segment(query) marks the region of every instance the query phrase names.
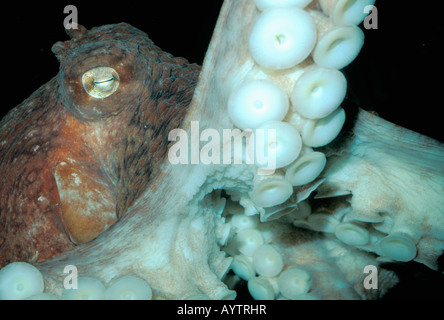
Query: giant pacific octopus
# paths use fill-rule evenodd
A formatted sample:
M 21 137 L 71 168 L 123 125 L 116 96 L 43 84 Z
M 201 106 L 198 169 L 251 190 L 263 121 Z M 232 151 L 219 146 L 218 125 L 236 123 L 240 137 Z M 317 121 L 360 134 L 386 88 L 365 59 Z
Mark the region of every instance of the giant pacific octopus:
M 118 220 L 138 197 L 157 173 L 157 169 L 166 154 L 168 146 L 168 133 L 174 128 L 179 127 L 190 103 L 200 70 L 198 65 L 188 63 L 184 58 L 176 58 L 160 49 L 141 31 L 125 23 L 94 28 L 88 32 L 82 25 L 78 29 L 68 30 L 70 41 L 56 43 L 52 49 L 60 62 L 60 73 L 10 112 L 0 123 L 0 194 L 0 268 L 14 261 L 40 262 L 93 239 Z M 102 93 L 108 98 L 93 96 Z M 92 74 L 83 76 L 91 70 Z
M 335 21 L 333 8 L 336 4 L 344 10 L 375 1 L 311 0 L 291 1 L 299 5 L 288 11 L 307 23 L 310 39 L 306 54 L 290 66 L 263 65 L 254 58 L 248 44 L 253 30 L 270 11 L 278 21 L 288 10 L 260 7 L 274 1 L 225 0 L 202 68 L 162 51 L 141 31 L 125 23 L 87 29 L 68 30 L 70 41 L 56 43 L 52 48 L 60 63 L 60 73 L 5 116 L 0 125 L 0 268 L 16 261 L 29 262 L 37 267 L 44 279 L 44 292 L 63 297 L 63 267 L 75 264 L 81 276 L 97 278 L 108 288 L 120 277 L 128 274 L 139 277 L 150 284 L 155 299 L 181 299 L 190 298 L 234 299 L 236 284 L 247 283 L 251 296 L 260 299 L 297 299 L 320 298 L 331 299 L 380 298 L 399 281 L 395 273 L 382 267 L 382 263 L 416 261 L 436 271 L 444 246 L 444 223 L 442 191 L 444 187 L 443 162 L 444 147 L 442 143 L 392 124 L 357 107 L 355 116 L 347 112 L 348 130 L 340 132 L 344 123 L 346 102 L 335 104 L 328 114 L 307 116 L 291 98 L 280 119 L 268 121 L 280 128 L 290 128 L 287 144 L 283 143 L 282 152 L 297 150 L 289 162 L 266 174 L 253 163 L 173 163 L 168 156 L 172 142 L 193 136 L 193 125 L 198 123 L 200 132 L 212 133 L 197 141 L 212 153 L 232 144 L 244 148 L 251 140 L 251 130 L 245 141 L 230 109 L 231 97 L 246 83 L 270 82 L 287 97 L 301 78 L 315 70 L 328 69 L 336 74 L 356 57 L 363 43 L 358 23 Z M 362 285 L 366 266 L 379 266 L 379 289 L 371 290 Z M 304 80 L 313 85 L 309 91 L 315 95 L 324 82 Z M 336 64 L 346 56 L 339 48 L 346 50 L 353 47 L 350 60 Z M 300 183 L 294 180 L 308 167 L 317 174 L 307 173 Z M 279 33 L 271 39 L 281 45 L 286 37 Z M 225 129 L 231 130 L 232 136 L 215 139 Z M 243 115 L 246 119 L 256 116 L 254 107 Z M 227 150 L 228 160 L 236 159 L 236 151 Z M 202 154 L 187 145 L 185 153 Z

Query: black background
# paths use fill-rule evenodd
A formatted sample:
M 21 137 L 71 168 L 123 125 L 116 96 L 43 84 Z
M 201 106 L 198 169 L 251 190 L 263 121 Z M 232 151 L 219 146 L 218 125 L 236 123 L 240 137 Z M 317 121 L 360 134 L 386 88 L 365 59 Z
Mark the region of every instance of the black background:
M 79 23 L 88 28 L 111 23 L 126 22 L 146 32 L 154 42 L 164 50 L 178 56 L 182 56 L 193 62 L 201 64 L 215 24 L 222 0 L 192 1 L 153 1 L 137 2 L 128 1 L 93 1 L 75 2 L 59 1 L 50 5 L 39 2 L 14 2 L 2 7 L 1 12 L 2 37 L 1 74 L 3 78 L 1 108 L 2 115 L 20 103 L 34 91 L 57 74 L 59 65 L 50 48 L 55 42 L 68 39 L 63 27 L 63 22 L 66 16 L 63 12 L 66 5 L 75 5 L 79 13 Z M 378 18 L 378 30 L 365 30 L 366 40 L 363 50 L 353 64 L 343 70 L 349 81 L 348 98 L 365 109 L 375 111 L 382 117 L 395 123 L 444 142 L 442 119 L 443 104 L 442 100 L 444 76 L 442 45 L 444 29 L 439 16 L 441 10 L 426 0 L 423 4 L 411 1 L 387 1 L 377 0 Z M 386 298 L 443 298 L 444 282 L 442 273 L 429 271 L 416 263 L 394 266 L 399 271 L 404 284 Z

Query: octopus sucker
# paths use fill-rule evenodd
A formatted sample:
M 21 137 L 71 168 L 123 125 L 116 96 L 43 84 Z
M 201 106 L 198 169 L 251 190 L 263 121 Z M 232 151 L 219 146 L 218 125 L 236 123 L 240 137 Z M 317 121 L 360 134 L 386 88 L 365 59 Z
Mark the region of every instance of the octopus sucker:
M 1 157 L 0 173 L 5 182 L 1 189 L 0 299 L 42 298 L 55 299 L 235 299 L 242 284 L 254 300 L 355 299 L 381 299 L 400 281 L 386 263 L 417 262 L 437 271 L 444 247 L 443 192 L 444 188 L 444 147 L 441 142 L 395 125 L 357 107 L 354 114 L 347 106 L 347 75 L 342 69 L 357 57 L 365 40 L 358 25 L 364 19 L 359 6 L 373 5 L 375 1 L 225 0 L 202 67 L 162 51 L 145 33 L 125 23 L 71 31 L 69 41 L 55 43 L 53 50 L 60 62 L 60 73 L 2 120 L 0 125 Z M 64 267 L 75 266 L 79 275 L 79 291 L 66 288 Z M 365 275 L 370 266 L 378 269 L 378 290 L 369 288 Z M 53 243 L 50 250 L 42 244 Z

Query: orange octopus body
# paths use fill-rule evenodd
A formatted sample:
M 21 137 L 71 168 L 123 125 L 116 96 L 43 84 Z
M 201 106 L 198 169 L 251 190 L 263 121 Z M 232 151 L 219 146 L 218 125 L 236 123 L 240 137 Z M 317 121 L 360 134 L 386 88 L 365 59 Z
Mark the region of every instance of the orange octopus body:
M 169 131 L 178 127 L 186 113 L 192 97 L 201 67 L 188 63 L 184 58 L 176 58 L 162 51 L 142 32 L 124 23 L 95 28 L 89 31 L 80 26 L 78 30 L 69 31 L 72 40 L 55 44 L 52 49 L 61 63 L 60 73 L 9 113 L 0 123 L 0 267 L 15 261 L 39 262 L 71 249 L 78 244 L 87 242 L 95 238 L 115 222 L 140 195 L 149 181 L 158 172 L 156 168 L 167 153 Z M 99 99 L 88 94 L 82 83 L 82 75 L 89 70 L 103 66 L 112 68 L 119 74 L 120 86 L 110 97 Z

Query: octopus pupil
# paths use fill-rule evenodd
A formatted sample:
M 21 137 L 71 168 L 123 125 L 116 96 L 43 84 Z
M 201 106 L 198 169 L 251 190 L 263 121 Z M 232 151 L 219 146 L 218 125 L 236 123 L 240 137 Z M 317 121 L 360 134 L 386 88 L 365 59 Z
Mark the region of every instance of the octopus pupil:
M 100 84 L 109 82 L 114 81 L 114 77 L 112 77 L 109 79 L 98 81 L 93 81 L 94 84 Z
M 98 67 L 85 72 L 82 78 L 83 86 L 86 92 L 91 96 L 95 98 L 102 99 L 108 97 L 113 94 L 117 90 L 119 86 L 120 80 L 118 73 L 112 68 L 108 67 Z

